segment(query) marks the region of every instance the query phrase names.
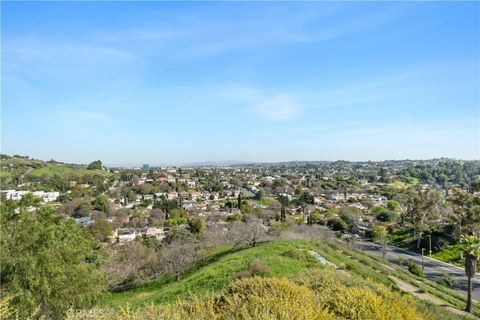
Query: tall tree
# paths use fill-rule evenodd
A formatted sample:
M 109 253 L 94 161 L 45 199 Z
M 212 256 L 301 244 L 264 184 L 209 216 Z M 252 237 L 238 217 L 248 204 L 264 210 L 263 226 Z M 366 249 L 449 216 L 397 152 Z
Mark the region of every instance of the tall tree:
M 204 219 L 200 217 L 194 217 L 190 219 L 188 219 L 188 227 L 191 233 L 200 235 L 204 232 L 206 227 Z
M 55 215 L 55 209 L 48 207 L 42 207 L 34 212 L 28 212 L 22 208 L 17 212 L 8 210 L 2 203 L 1 207 L 0 226 L 1 233 L 0 268 L 2 283 L 2 294 L 13 297 L 12 304 L 20 312 L 20 318 L 24 318 L 34 310 L 39 308 L 39 316 L 55 319 L 61 318 L 70 307 L 79 308 L 91 306 L 100 295 L 103 289 L 102 280 L 94 265 L 96 259 L 98 244 L 85 228 L 78 228 L 73 221 L 62 216 Z
M 281 221 L 285 221 L 286 219 L 286 210 L 284 205 L 281 206 L 280 219 Z
M 105 195 L 100 195 L 96 197 L 93 204 L 95 209 L 108 213 L 110 209 L 110 203 L 109 198 Z
M 471 235 L 467 235 L 462 237 L 460 242 L 462 251 L 465 258 L 465 271 L 468 281 L 467 302 L 465 310 L 468 312 L 472 312 L 472 280 L 474 276 L 477 269 L 477 263 L 480 257 L 480 238 L 476 236 Z
M 408 207 L 405 218 L 414 229 L 414 236 L 417 241 L 417 248 L 420 248 L 420 244 L 424 233 L 433 231 L 438 226 L 440 217 L 440 208 L 441 196 L 438 191 L 431 189 L 416 189 L 410 193 L 407 206 Z
M 102 162 L 100 160 L 97 160 L 92 162 L 87 166 L 88 171 L 89 170 L 95 170 L 102 169 Z
M 466 192 L 460 189 L 454 189 L 452 196 L 448 199 L 453 209 L 450 218 L 450 223 L 454 228 L 454 236 L 458 239 L 462 234 L 467 235 L 475 235 L 480 236 L 480 195 Z
M 241 211 L 242 207 L 242 201 L 241 190 L 238 195 L 238 201 L 237 199 L 238 203 L 238 209 L 240 209 Z

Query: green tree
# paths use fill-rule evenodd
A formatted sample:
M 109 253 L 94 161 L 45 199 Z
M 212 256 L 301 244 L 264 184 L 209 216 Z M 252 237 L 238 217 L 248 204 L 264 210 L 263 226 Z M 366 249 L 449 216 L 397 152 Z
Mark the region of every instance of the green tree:
M 111 224 L 106 220 L 104 219 L 100 219 L 90 226 L 90 231 L 95 238 L 99 241 L 103 242 L 107 242 L 109 238 L 112 234 L 113 232 L 113 228 Z
M 73 215 L 73 217 L 77 218 L 89 216 L 91 209 L 92 211 L 92 206 L 90 202 L 86 201 L 82 201 L 74 210 Z
M 308 219 L 308 223 L 311 224 L 317 224 L 321 223 L 322 219 L 322 215 L 320 211 L 321 210 L 316 209 L 309 215 Z
M 204 232 L 206 227 L 204 219 L 203 219 L 200 217 L 194 217 L 190 219 L 189 219 L 187 223 L 188 223 L 188 226 L 191 233 L 200 235 Z
M 96 210 L 102 211 L 108 213 L 110 209 L 110 203 L 109 198 L 105 195 L 100 195 L 95 198 L 93 205 Z
M 458 239 L 461 234 L 469 235 L 472 234 L 480 235 L 480 195 L 468 193 L 460 189 L 454 189 L 452 197 L 448 198 L 453 210 L 451 217 L 450 218 L 450 223 L 454 228 L 455 232 L 454 236 Z
M 286 210 L 284 205 L 282 205 L 281 208 L 280 219 L 281 221 L 285 221 L 286 219 Z
M 379 213 L 378 213 L 376 217 L 376 218 L 378 221 L 387 222 L 391 222 L 396 220 L 397 218 L 397 214 L 393 211 L 383 211 Z
M 395 200 L 389 200 L 387 203 L 387 209 L 391 211 L 398 212 L 400 211 L 401 207 L 399 202 Z
M 408 203 L 408 207 L 405 218 L 411 225 L 414 229 L 414 236 L 417 240 L 417 248 L 420 248 L 420 243 L 424 233 L 434 231 L 432 230 L 438 226 L 440 215 L 440 203 L 441 197 L 438 191 L 430 189 L 424 190 L 418 189 L 410 193 Z
M 468 312 L 472 312 L 472 280 L 474 276 L 477 269 L 477 263 L 480 257 L 480 238 L 472 235 L 462 236 L 460 243 L 462 252 L 465 258 L 465 272 L 468 280 L 467 301 L 465 310 Z
M 265 194 L 266 193 L 262 190 L 264 189 L 260 189 L 256 192 L 255 197 L 255 199 L 258 200 L 262 200 L 264 198 Z
M 372 228 L 372 234 L 371 236 L 373 241 L 375 241 L 383 244 L 384 242 L 385 244 L 388 234 L 388 232 L 385 226 L 380 225 Z
M 91 162 L 87 167 L 88 170 L 95 170 L 100 169 L 101 171 L 102 167 L 102 162 L 99 160 L 98 160 Z
M 348 226 L 346 222 L 342 219 L 338 217 L 333 217 L 328 220 L 327 225 L 334 231 L 344 231 L 348 229 Z
M 241 210 L 242 208 L 242 199 L 241 190 L 238 195 L 237 206 L 238 204 L 238 209 Z
M 385 257 L 386 250 L 386 246 L 388 235 L 387 227 L 380 225 L 372 228 L 371 236 L 372 240 L 381 244 L 382 246 L 382 256 Z
M 13 297 L 11 304 L 20 312 L 20 318 L 24 318 L 38 307 L 40 315 L 56 319 L 61 318 L 70 307 L 79 308 L 91 307 L 100 296 L 103 289 L 103 282 L 94 265 L 97 255 L 98 242 L 93 239 L 86 229 L 77 227 L 73 221 L 63 216 L 55 216 L 55 209 L 48 207 L 42 207 L 35 212 L 30 213 L 21 208 L 19 212 L 9 211 L 2 203 L 1 208 L 1 222 L 0 226 L 1 234 L 0 270 L 2 279 L 2 294 Z
M 35 197 L 32 193 L 28 192 L 30 193 L 25 194 L 19 202 L 19 205 L 26 208 L 32 206 L 38 206 L 40 203 L 41 199 L 37 197 Z

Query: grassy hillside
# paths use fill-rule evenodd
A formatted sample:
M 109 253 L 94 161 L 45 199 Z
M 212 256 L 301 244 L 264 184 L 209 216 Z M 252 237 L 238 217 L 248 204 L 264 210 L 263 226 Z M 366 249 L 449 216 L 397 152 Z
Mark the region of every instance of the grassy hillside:
M 399 291 L 395 279 L 414 285 L 418 290 L 441 299 L 446 303 L 461 308 L 465 305 L 465 298 L 457 293 L 425 279 L 413 276 L 401 267 L 390 265 L 385 261 L 379 258 L 374 258 L 347 248 L 337 243 L 297 241 L 277 241 L 254 248 L 249 248 L 237 251 L 231 251 L 232 247 L 222 247 L 213 250 L 207 259 L 183 275 L 179 282 L 171 277 L 163 277 L 146 285 L 124 292 L 105 295 L 101 304 L 102 308 L 127 306 L 138 307 L 151 304 L 158 305 L 175 302 L 179 299 L 187 301 L 203 297 L 222 294 L 235 279 L 255 261 L 267 266 L 266 277 L 285 278 L 296 280 L 312 270 L 321 270 L 326 268 L 307 252 L 313 250 L 338 266 L 342 270 L 335 271 L 340 279 L 347 273 L 359 279 L 371 281 L 376 284 L 382 284 L 394 291 Z M 431 315 L 433 319 L 469 319 L 460 315 L 451 313 L 443 307 L 421 300 L 416 299 L 419 309 Z M 480 309 L 476 305 L 475 312 L 480 315 Z
M 61 176 L 76 175 L 80 175 L 78 176 L 92 174 L 105 176 L 109 175 L 108 171 L 98 170 L 89 170 L 85 167 L 87 166 L 79 165 L 55 164 L 48 163 L 43 166 L 35 169 L 28 173 L 28 175 L 34 176 L 38 177 L 44 175 L 52 176 L 56 174 Z
M 262 261 L 269 269 L 268 276 L 277 277 L 286 277 L 295 275 L 311 266 L 319 266 L 318 262 L 309 255 L 303 254 L 304 259 L 293 258 L 286 255 L 292 252 L 312 248 L 305 242 L 294 242 L 280 241 L 275 243 L 233 252 L 230 246 L 219 247 L 212 251 L 208 259 L 183 275 L 179 282 L 172 277 L 164 277 L 145 286 L 121 293 L 108 294 L 103 302 L 103 306 L 121 306 L 127 303 L 132 306 L 139 306 L 150 302 L 159 303 L 175 302 L 178 298 L 188 299 L 193 292 L 197 296 L 202 296 L 209 293 L 218 293 L 227 286 L 230 281 L 236 277 L 238 273 L 246 269 L 255 261 Z
M 20 157 L 9 157 L 2 154 L 0 176 L 2 185 L 6 185 L 14 180 L 19 181 L 19 180 L 24 181 L 30 178 L 35 179 L 44 176 L 52 177 L 52 176 L 57 175 L 63 178 L 67 178 L 75 176 L 95 175 L 108 177 L 111 174 L 107 171 L 99 170 L 88 170 L 86 165 L 70 164 L 52 162 L 48 162 Z

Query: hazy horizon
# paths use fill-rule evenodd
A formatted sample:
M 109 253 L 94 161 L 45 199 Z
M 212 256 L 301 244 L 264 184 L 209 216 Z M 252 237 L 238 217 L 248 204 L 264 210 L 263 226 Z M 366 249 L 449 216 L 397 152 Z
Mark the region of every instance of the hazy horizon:
M 451 158 L 468 160 L 480 158 L 480 8 L 476 2 L 314 2 L 304 3 L 266 2 L 252 3 L 234 2 L 194 3 L 140 2 L 2 2 L 2 39 L 1 152 L 72 163 L 86 163 L 100 158 L 105 164 L 182 164 L 217 161 L 271 162 L 306 161 L 413 159 Z
M 247 164 L 272 164 L 294 162 L 334 162 L 338 161 L 359 162 L 373 162 L 396 161 L 423 161 L 445 159 L 459 161 L 477 161 L 480 159 L 466 159 L 445 157 L 431 158 L 423 158 L 425 159 L 418 158 L 388 159 L 372 159 L 360 160 L 338 159 L 333 159 L 329 160 L 323 159 L 314 159 L 308 160 L 302 159 L 288 160 L 266 161 L 235 160 L 220 160 L 204 161 L 182 162 L 170 162 L 172 163 L 153 161 L 155 162 L 144 162 L 140 161 L 127 163 L 128 162 L 120 163 L 122 162 L 114 163 L 103 162 L 102 159 L 92 159 L 86 162 L 75 162 L 65 161 L 54 157 L 48 158 L 40 158 L 30 155 L 21 155 L 15 154 L 15 156 L 22 156 L 23 157 L 27 156 L 31 159 L 35 160 L 46 161 L 54 160 L 61 163 L 86 165 L 95 160 L 100 160 L 105 167 L 110 168 L 131 168 L 142 167 L 142 165 L 147 164 L 152 167 L 196 166 L 231 166 Z M 7 154 L 7 156 L 14 156 L 11 154 Z

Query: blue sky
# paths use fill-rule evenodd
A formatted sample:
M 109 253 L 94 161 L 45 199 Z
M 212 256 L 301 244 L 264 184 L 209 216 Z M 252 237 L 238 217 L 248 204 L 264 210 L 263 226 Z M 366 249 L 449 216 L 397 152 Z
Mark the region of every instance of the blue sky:
M 29 155 L 36 158 L 85 163 L 97 159 L 107 163 L 182 163 L 219 160 L 278 161 L 295 160 L 371 160 L 444 157 L 480 159 L 480 4 L 473 2 L 367 2 L 249 3 L 221 2 L 192 3 L 62 2 L 1 2 L 2 153 Z

